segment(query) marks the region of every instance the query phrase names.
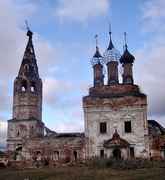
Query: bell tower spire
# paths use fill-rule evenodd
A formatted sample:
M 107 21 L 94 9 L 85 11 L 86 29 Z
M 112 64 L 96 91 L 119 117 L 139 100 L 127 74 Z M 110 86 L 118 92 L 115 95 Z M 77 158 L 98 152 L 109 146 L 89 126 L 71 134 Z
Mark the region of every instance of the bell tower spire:
M 23 57 L 22 63 L 20 67 L 20 69 L 18 75 L 19 77 L 23 77 L 30 78 L 30 79 L 39 78 L 39 76 L 37 62 L 35 54 L 35 50 L 34 49 L 32 37 L 33 37 L 33 32 L 28 28 L 30 27 L 27 27 L 27 31 L 28 41 Z

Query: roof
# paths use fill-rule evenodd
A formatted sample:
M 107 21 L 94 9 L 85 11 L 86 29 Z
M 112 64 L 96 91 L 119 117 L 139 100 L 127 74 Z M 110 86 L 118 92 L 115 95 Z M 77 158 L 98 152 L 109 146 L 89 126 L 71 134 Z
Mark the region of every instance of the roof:
M 35 51 L 33 45 L 32 37 L 33 33 L 29 30 L 27 31 L 28 41 L 28 42 L 25 50 L 22 62 L 18 75 L 20 77 L 27 77 L 32 79 L 35 78 L 39 78 L 39 76 L 37 64 L 36 60 Z
M 72 132 L 74 133 L 56 133 L 48 135 L 47 137 L 51 137 L 60 138 L 64 138 L 77 137 L 85 137 L 85 134 L 83 133 L 78 133 L 74 132 L 76 133 Z
M 59 133 L 55 136 L 58 137 L 85 137 L 85 134 L 83 133 Z
M 92 59 L 91 58 L 91 63 L 93 66 L 97 64 L 102 64 L 103 62 L 103 58 L 99 50 L 98 46 L 96 46 L 96 51 Z
M 114 47 L 111 36 L 112 33 L 110 31 L 109 35 L 110 33 L 110 39 L 108 47 L 104 54 L 105 63 L 107 64 L 111 61 L 118 61 L 120 58 L 120 52 Z
M 120 136 L 117 131 L 116 129 L 115 132 L 116 133 L 114 133 L 112 138 L 108 140 L 107 139 L 104 143 L 104 147 L 106 148 L 117 147 L 125 147 L 129 146 L 129 143 L 125 140 L 121 138 L 120 137 Z
M 127 46 L 126 44 L 125 50 L 123 54 L 120 59 L 120 63 L 124 64 L 125 63 L 133 63 L 135 59 L 135 58 L 128 50 Z
M 148 120 L 149 135 L 154 135 L 152 136 L 161 135 L 165 135 L 165 128 L 158 123 L 157 121 L 153 120 Z

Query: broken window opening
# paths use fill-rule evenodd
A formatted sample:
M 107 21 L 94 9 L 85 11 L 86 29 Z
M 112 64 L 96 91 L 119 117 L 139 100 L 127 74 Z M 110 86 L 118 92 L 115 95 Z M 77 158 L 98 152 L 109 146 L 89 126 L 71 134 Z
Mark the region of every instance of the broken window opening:
M 59 151 L 54 151 L 53 158 L 53 160 L 58 161 L 59 159 Z
M 132 132 L 131 121 L 125 121 L 125 133 L 131 133 Z
M 133 158 L 135 157 L 134 152 L 134 147 L 130 147 L 130 157 Z
M 102 150 L 104 149 L 100 150 L 100 157 L 103 158 L 104 158 L 104 150 Z
M 100 125 L 100 133 L 102 134 L 107 133 L 107 126 L 106 122 L 101 122 Z

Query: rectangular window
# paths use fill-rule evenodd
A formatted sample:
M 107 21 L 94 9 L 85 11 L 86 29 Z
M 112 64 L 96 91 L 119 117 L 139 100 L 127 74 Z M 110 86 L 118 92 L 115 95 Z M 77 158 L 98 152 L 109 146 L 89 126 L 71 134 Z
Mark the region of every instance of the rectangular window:
M 107 132 L 107 126 L 106 122 L 101 122 L 100 125 L 100 133 L 103 134 Z
M 131 133 L 132 130 L 131 125 L 131 121 L 126 121 L 125 124 L 125 133 Z
M 104 150 L 100 150 L 100 157 L 103 158 L 104 158 Z
M 130 157 L 133 158 L 134 158 L 135 154 L 134 153 L 134 147 L 130 147 Z

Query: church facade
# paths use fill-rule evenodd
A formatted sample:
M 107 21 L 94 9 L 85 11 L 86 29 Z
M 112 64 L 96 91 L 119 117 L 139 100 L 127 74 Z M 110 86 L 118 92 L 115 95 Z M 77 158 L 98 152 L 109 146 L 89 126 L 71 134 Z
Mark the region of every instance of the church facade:
M 102 57 L 97 44 L 96 51 L 92 59 L 94 81 L 93 86 L 89 90 L 89 95 L 83 97 L 83 102 L 85 133 L 58 133 L 46 128 L 42 119 L 42 81 L 39 75 L 35 53 L 32 40 L 33 34 L 29 29 L 27 33 L 28 41 L 24 54 L 21 66 L 18 75 L 15 79 L 14 83 L 13 104 L 13 118 L 8 122 L 7 150 L 11 161 L 28 162 L 30 166 L 35 162 L 42 162 L 50 164 L 64 163 L 76 161 L 82 161 L 96 157 L 121 159 L 142 158 L 147 159 L 152 158 L 165 159 L 165 137 L 164 139 L 165 129 L 155 121 L 148 121 L 147 116 L 147 96 L 141 92 L 139 86 L 134 84 L 133 70 L 133 66 L 135 58 L 128 50 L 127 44 L 125 44 L 125 49 L 122 56 L 115 48 L 112 41 L 110 31 L 110 37 L 109 46 Z M 120 63 L 123 69 L 122 82 L 119 82 L 118 68 Z M 107 67 L 107 83 L 105 83 L 104 76 L 104 67 Z

